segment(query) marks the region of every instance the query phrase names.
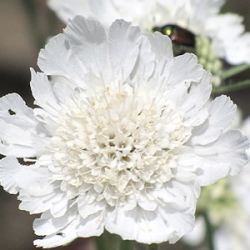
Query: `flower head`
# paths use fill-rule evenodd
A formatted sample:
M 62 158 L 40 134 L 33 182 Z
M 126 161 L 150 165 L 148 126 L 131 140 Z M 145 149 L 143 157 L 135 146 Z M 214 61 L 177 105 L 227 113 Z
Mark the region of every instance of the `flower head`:
M 208 39 L 210 46 L 201 48 L 206 51 L 206 58 L 201 61 L 206 60 L 206 65 L 209 71 L 219 70 L 217 65 L 215 69 L 210 66 L 219 64 L 216 57 L 225 59 L 229 63 L 235 65 L 243 63 L 250 63 L 250 33 L 244 33 L 243 19 L 239 15 L 233 14 L 220 14 L 220 10 L 226 0 L 178 0 L 174 1 L 170 0 L 149 0 L 145 1 L 139 0 L 130 0 L 126 1 L 120 0 L 109 0 L 105 1 L 99 0 L 74 0 L 70 1 L 64 0 L 49 0 L 48 4 L 58 15 L 66 23 L 75 16 L 80 15 L 97 18 L 103 23 L 108 25 L 118 18 L 122 18 L 132 22 L 147 30 L 152 30 L 152 28 L 169 24 L 175 24 L 192 32 L 196 35 Z M 211 62 L 211 56 L 215 59 Z
M 36 234 L 46 238 L 34 241 L 37 246 L 48 247 L 63 245 L 79 237 L 99 236 L 105 229 L 126 239 L 147 243 L 156 243 L 166 241 L 173 243 L 193 228 L 194 222 L 194 214 L 200 186 L 211 184 L 221 178 L 238 173 L 247 160 L 245 152 L 249 142 L 240 132 L 228 129 L 234 117 L 236 108 L 229 98 L 222 96 L 213 101 L 209 100 L 211 91 L 210 76 L 197 62 L 196 57 L 190 53 L 174 58 L 170 39 L 158 33 L 142 33 L 139 29 L 122 20 L 115 21 L 110 27 L 106 28 L 96 21 L 77 17 L 67 27 L 63 33 L 51 39 L 45 48 L 40 52 L 38 64 L 43 73 L 32 72 L 31 87 L 36 107 L 30 110 L 16 93 L 0 98 L 0 118 L 1 136 L 0 153 L 6 156 L 0 163 L 0 183 L 9 193 L 19 193 L 20 208 L 33 213 L 42 213 L 41 218 L 35 220 L 34 229 Z

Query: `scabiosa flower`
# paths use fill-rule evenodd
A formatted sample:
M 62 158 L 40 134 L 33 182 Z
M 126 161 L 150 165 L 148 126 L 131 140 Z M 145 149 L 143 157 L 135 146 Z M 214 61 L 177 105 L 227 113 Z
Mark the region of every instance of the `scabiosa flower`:
M 100 236 L 105 229 L 126 239 L 150 244 L 166 241 L 173 243 L 193 228 L 195 208 L 200 186 L 212 183 L 225 176 L 237 174 L 247 160 L 245 153 L 249 141 L 238 131 L 228 129 L 237 109 L 228 97 L 222 95 L 210 103 L 209 99 L 211 91 L 210 76 L 198 63 L 195 56 L 190 53 L 174 58 L 170 39 L 158 33 L 142 33 L 139 28 L 121 20 L 115 21 L 108 29 L 95 20 L 87 20 L 82 17 L 76 17 L 67 27 L 63 33 L 51 39 L 39 55 L 38 64 L 43 73 L 32 71 L 31 87 L 36 107 L 32 109 L 27 107 L 22 99 L 15 93 L 0 98 L 1 134 L 0 153 L 6 156 L 0 163 L 0 183 L 9 193 L 19 193 L 20 208 L 33 213 L 43 213 L 34 223 L 35 234 L 46 237 L 35 241 L 35 245 L 43 247 L 52 247 L 66 244 L 78 237 Z
M 198 35 L 204 36 L 211 39 L 214 51 L 218 56 L 226 59 L 229 63 L 233 64 L 250 63 L 250 33 L 244 33 L 244 27 L 242 23 L 243 18 L 236 14 L 219 14 L 220 10 L 226 0 L 179 0 L 175 1 L 169 0 L 151 0 L 147 1 L 135 0 L 121 1 L 123 0 L 109 0 L 105 1 L 99 0 L 75 0 L 71 1 L 61 0 L 49 0 L 48 4 L 58 15 L 65 23 L 77 15 L 91 16 L 99 19 L 106 24 L 110 24 L 114 19 L 122 17 L 124 19 L 135 23 L 148 30 L 152 30 L 153 27 L 169 24 L 176 24 L 193 32 Z
M 223 63 L 222 59 L 233 65 L 245 63 L 250 63 L 250 33 L 245 33 L 242 17 L 236 14 L 220 14 L 221 7 L 225 4 L 225 0 L 150 0 L 146 1 L 138 0 L 130 0 L 126 1 L 120 0 L 109 0 L 105 1 L 99 0 L 74 0 L 70 1 L 64 0 L 48 0 L 49 5 L 65 23 L 75 16 L 80 15 L 97 18 L 103 23 L 107 25 L 117 18 L 121 18 L 134 23 L 146 30 L 159 29 L 165 34 L 172 36 L 174 41 L 182 42 L 186 39 L 190 39 L 188 34 L 180 35 L 173 33 L 167 25 L 177 25 L 191 32 L 197 37 L 193 44 L 200 63 L 214 76 L 213 81 L 214 85 L 220 85 L 223 68 Z M 182 51 L 184 46 L 178 47 L 177 51 Z M 189 51 L 190 47 L 185 47 L 184 51 Z

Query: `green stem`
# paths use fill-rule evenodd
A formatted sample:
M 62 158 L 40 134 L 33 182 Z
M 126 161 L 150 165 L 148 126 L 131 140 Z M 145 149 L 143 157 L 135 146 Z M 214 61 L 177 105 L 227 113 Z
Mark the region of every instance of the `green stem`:
M 209 247 L 209 250 L 215 250 L 214 243 L 213 232 L 214 234 L 213 226 L 211 224 L 208 216 L 207 213 L 203 213 L 203 216 L 205 221 L 207 234 L 207 238 Z
M 96 246 L 97 250 L 107 250 L 105 246 L 105 241 L 104 243 L 103 237 L 96 237 Z
M 250 69 L 250 64 L 244 64 L 237 66 L 233 67 L 228 70 L 223 71 L 221 75 L 221 77 L 222 79 L 226 79 L 236 75 L 240 73 L 249 69 Z
M 152 244 L 150 245 L 144 245 L 144 248 L 142 249 L 147 250 L 158 250 L 159 248 L 160 247 L 156 244 Z
M 131 242 L 131 241 L 124 240 L 120 240 L 120 245 L 119 250 L 133 250 L 133 246 Z
M 137 245 L 135 245 L 137 250 L 159 250 L 159 245 L 155 244 L 148 245 L 139 243 L 134 243 Z
M 242 90 L 250 87 L 250 79 L 243 81 L 228 85 L 226 85 L 219 87 L 214 88 L 212 93 L 216 95 L 221 94 L 229 93 L 232 92 Z
M 159 245 L 155 244 L 152 244 L 148 246 L 148 250 L 158 250 L 159 249 Z

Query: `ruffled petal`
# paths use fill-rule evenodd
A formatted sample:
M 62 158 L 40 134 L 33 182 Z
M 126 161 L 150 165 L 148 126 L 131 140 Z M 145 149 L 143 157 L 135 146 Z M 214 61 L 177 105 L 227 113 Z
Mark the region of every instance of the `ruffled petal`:
M 30 85 L 31 86 L 32 94 L 35 99 L 35 104 L 52 113 L 55 113 L 59 108 L 59 104 L 54 92 L 52 86 L 51 82 L 49 82 L 48 77 L 43 73 L 37 73 L 33 70 L 31 70 L 31 75 L 32 77 Z
M 44 182 L 48 181 L 47 178 L 47 171 L 43 169 L 39 169 L 33 166 L 23 166 L 13 157 L 6 157 L 0 161 L 0 180 L 1 184 L 5 190 L 13 194 L 17 193 L 24 189 L 29 192 L 40 194 L 38 193 L 45 193 L 49 190 L 45 188 L 47 187 L 43 187 Z
M 196 173 L 200 185 L 205 186 L 211 184 L 228 175 L 234 176 L 240 172 L 245 164 L 249 161 L 246 152 L 249 147 L 249 143 L 248 139 L 239 132 L 240 131 L 230 130 L 222 135 L 218 140 L 207 145 L 190 147 L 181 152 L 178 159 L 179 166 L 178 171 L 182 172 L 183 175 L 186 172 L 190 172 Z
M 218 139 L 221 134 L 225 132 L 231 126 L 234 119 L 236 115 L 236 108 L 237 108 L 230 99 L 230 98 L 225 96 L 221 96 L 210 102 L 208 106 L 208 111 L 209 115 L 207 120 L 205 123 L 198 127 L 193 130 L 192 143 L 194 144 L 198 144 L 205 145 L 210 143 Z
M 197 58 L 196 56 L 192 54 L 186 53 L 186 54 L 176 57 L 167 64 L 166 65 L 164 75 L 165 73 L 166 82 L 168 86 L 172 86 L 174 89 L 174 87 L 184 83 L 188 86 L 189 86 L 189 84 L 193 82 L 195 83 L 200 82 L 205 72 L 201 65 L 200 66 L 197 62 Z
M 80 86 L 84 87 L 84 82 L 86 71 L 84 66 L 78 58 L 73 52 L 68 41 L 65 38 L 64 34 L 60 34 L 52 38 L 51 38 L 45 48 L 40 51 L 38 59 L 38 65 L 41 70 L 48 76 L 62 76 L 70 80 L 73 84 L 77 84 Z
M 180 180 L 176 178 L 177 179 L 165 184 L 162 188 L 153 191 L 154 196 L 156 200 L 158 200 L 160 204 L 163 204 L 170 209 L 174 210 L 183 211 L 187 210 L 193 213 L 195 212 L 196 202 L 197 198 L 198 198 L 200 193 L 200 189 L 199 185 L 191 183 L 193 182 L 192 178 L 191 180 L 185 179 L 187 180 Z
M 203 123 L 206 119 L 208 115 L 208 112 L 206 106 L 207 103 L 211 94 L 212 88 L 211 81 L 210 83 L 211 78 L 210 74 L 206 72 L 205 71 L 199 84 L 195 83 L 191 84 L 190 87 L 183 97 L 182 103 L 180 109 L 184 117 L 184 122 L 186 126 L 198 126 Z
M 77 85 L 75 85 L 66 78 L 62 76 L 53 76 L 50 81 L 47 76 L 43 73 L 37 73 L 33 70 L 31 70 L 32 79 L 30 84 L 33 96 L 35 99 L 35 104 L 41 107 L 46 111 L 52 114 L 56 114 L 67 102 L 71 101 L 77 88 Z
M 51 183 L 49 177 L 49 173 L 47 169 L 43 168 L 39 168 L 35 165 L 25 166 L 21 166 L 15 158 L 11 157 L 6 157 L 0 161 L 0 183 L 6 191 L 10 193 L 15 194 L 19 193 L 18 199 L 21 201 L 19 209 L 28 211 L 32 214 L 40 213 L 45 211 L 50 210 L 54 217 L 57 217 L 62 215 L 66 212 L 68 204 L 68 199 L 65 194 L 61 192 L 57 185 Z
M 151 50 L 155 55 L 155 60 L 159 63 L 161 63 L 163 61 L 166 63 L 168 61 L 172 59 L 173 59 L 173 52 L 172 43 L 169 37 L 167 36 L 162 36 L 162 34 L 158 32 L 156 32 L 152 34 L 146 34 L 146 37 L 149 41 L 151 45 Z
M 77 215 L 76 208 L 72 208 L 63 216 L 58 218 L 54 218 L 49 212 L 42 214 L 41 218 L 35 220 L 33 226 L 34 230 L 36 234 L 42 236 L 47 235 L 43 239 L 35 240 L 34 243 L 37 247 L 50 248 L 65 245 L 69 243 L 78 237 L 76 228 L 79 226 L 80 220 L 79 215 Z
M 8 94 L 0 99 L 0 127 L 1 131 L 0 140 L 0 153 L 7 156 L 26 157 L 34 157 L 36 153 L 35 144 L 38 143 L 42 142 L 36 134 L 36 130 L 37 122 L 34 117 L 32 109 L 28 108 L 25 103 L 19 95 L 15 94 Z
M 165 241 L 169 241 L 170 243 L 174 243 L 187 232 L 190 231 L 194 223 L 194 219 L 192 215 L 177 212 L 169 211 L 167 207 L 163 207 L 158 209 L 154 211 L 146 211 L 138 207 L 132 210 L 128 211 L 121 207 L 116 207 L 113 211 L 108 213 L 105 226 L 110 233 L 114 233 L 119 235 L 125 240 L 135 240 L 139 242 L 147 244 L 164 242 Z
M 138 55 L 139 51 L 139 46 L 141 43 L 140 28 L 131 26 L 130 23 L 125 22 L 121 20 L 116 20 L 111 26 L 109 30 L 108 39 L 108 45 L 109 55 L 112 71 L 112 77 L 121 81 L 121 83 L 127 80 L 133 69 L 137 60 Z
M 80 195 L 77 200 L 77 204 L 79 213 L 80 214 L 82 219 L 85 219 L 91 215 L 92 215 L 101 211 L 105 210 L 106 204 L 105 206 L 105 202 L 101 201 L 96 201 L 96 194 L 94 193 L 88 193 L 84 195 Z
M 101 210 L 103 211 L 99 211 L 96 213 L 91 215 L 84 219 L 82 217 L 80 220 L 80 224 L 77 228 L 77 231 L 78 237 L 89 238 L 87 237 L 100 236 L 104 231 L 104 225 L 105 217 L 106 213 L 105 210 Z
M 115 79 L 121 83 L 127 80 L 135 65 L 138 55 L 141 36 L 139 36 L 140 32 L 139 28 L 133 27 L 128 23 L 118 20 L 113 23 L 108 32 L 96 21 L 90 20 L 86 20 L 82 17 L 76 17 L 73 22 L 71 22 L 65 30 L 65 34 L 76 55 L 81 61 L 89 72 L 99 78 L 103 79 L 104 83 L 110 83 Z
M 181 76 L 183 77 L 182 81 L 176 84 L 166 95 L 175 105 L 179 109 L 183 116 L 184 122 L 186 126 L 198 126 L 202 124 L 206 120 L 208 113 L 206 106 L 210 96 L 212 88 L 211 81 L 210 83 L 211 78 L 210 74 L 206 72 L 198 66 L 196 69 L 197 70 L 193 69 L 195 73 L 192 80 L 190 73 L 190 79 L 185 79 L 185 75 Z M 187 76 L 188 78 L 188 72 L 186 72 Z
M 78 213 L 76 206 L 72 206 L 65 215 L 57 218 L 53 218 L 52 214 L 48 213 L 42 214 L 41 218 L 35 220 L 33 226 L 36 234 L 42 236 L 46 235 L 43 239 L 34 241 L 34 244 L 39 247 L 48 248 L 64 245 L 69 243 L 78 237 L 87 237 L 98 236 L 102 234 L 104 230 L 104 210 L 93 214 L 85 218 L 81 218 Z

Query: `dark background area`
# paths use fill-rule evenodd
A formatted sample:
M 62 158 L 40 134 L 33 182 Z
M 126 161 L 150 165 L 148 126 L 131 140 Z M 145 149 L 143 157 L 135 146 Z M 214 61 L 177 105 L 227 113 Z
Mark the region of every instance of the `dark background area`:
M 19 93 L 26 101 L 31 106 L 33 101 L 29 87 L 30 77 L 30 67 L 36 68 L 36 61 L 39 50 L 44 44 L 47 38 L 58 33 L 62 30 L 63 24 L 47 9 L 45 0 L 33 0 L 35 7 L 29 5 L 29 0 L 0 0 L 0 92 L 0 96 L 13 92 Z M 35 237 L 32 230 L 32 222 L 34 217 L 23 211 L 18 210 L 18 202 L 15 196 L 8 194 L 0 189 L 0 250 L 29 250 L 36 249 L 32 246 L 32 242 Z M 250 0 L 229 0 L 223 10 L 234 12 L 244 16 L 247 29 L 250 32 Z M 250 115 L 250 89 L 237 92 L 230 95 L 236 104 L 240 106 L 245 116 Z M 61 248 L 59 249 L 66 250 L 72 249 L 77 250 L 91 249 L 88 247 L 78 246 L 80 241 L 77 241 L 74 246 Z M 242 79 L 250 78 L 250 72 L 246 72 L 240 76 L 239 80 Z M 181 249 L 181 246 L 176 245 L 175 249 Z

